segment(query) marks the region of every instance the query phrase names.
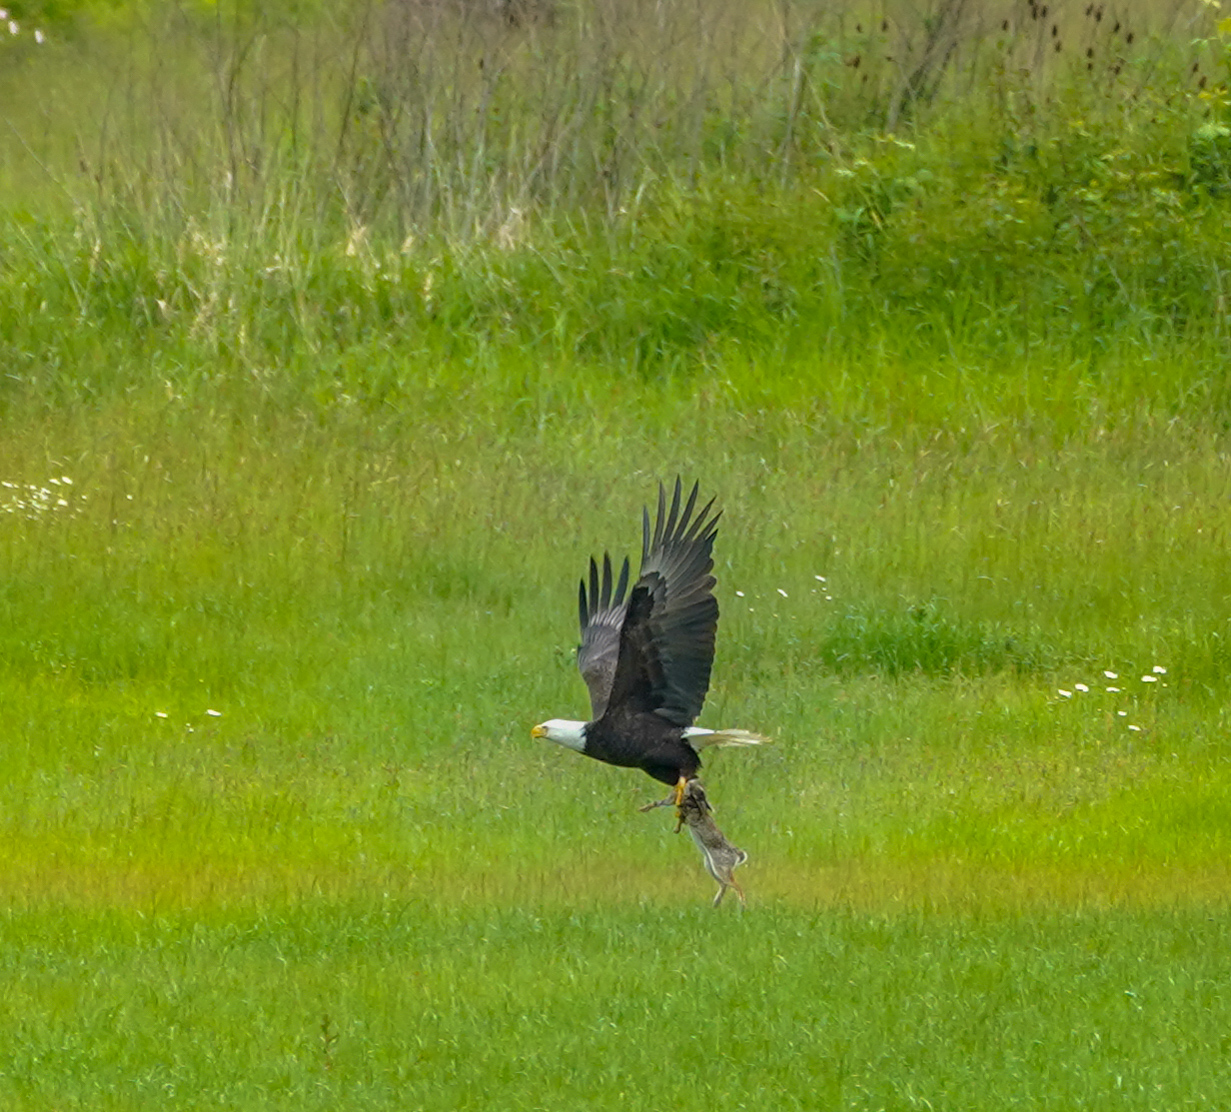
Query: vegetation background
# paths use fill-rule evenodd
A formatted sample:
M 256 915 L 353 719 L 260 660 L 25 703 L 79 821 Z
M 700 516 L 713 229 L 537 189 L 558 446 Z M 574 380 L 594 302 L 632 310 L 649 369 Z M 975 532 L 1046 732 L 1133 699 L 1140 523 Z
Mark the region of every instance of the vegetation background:
M 1228 763 L 1228 245 L 1231 240 L 1231 25 L 1213 2 L 538 0 L 10 4 L 0 22 L 0 714 L 1 1096 L 9 1109 L 250 1108 L 1210 1108 L 1231 1099 L 1227 952 L 1231 785 Z M 725 832 L 748 851 L 749 910 L 709 910 L 710 883 L 666 814 L 638 815 L 650 782 L 529 741 L 532 723 L 585 706 L 573 665 L 575 581 L 591 552 L 635 550 L 639 509 L 677 472 L 719 497 L 720 651 L 704 722 L 770 732 L 773 749 L 713 755 L 705 776 Z

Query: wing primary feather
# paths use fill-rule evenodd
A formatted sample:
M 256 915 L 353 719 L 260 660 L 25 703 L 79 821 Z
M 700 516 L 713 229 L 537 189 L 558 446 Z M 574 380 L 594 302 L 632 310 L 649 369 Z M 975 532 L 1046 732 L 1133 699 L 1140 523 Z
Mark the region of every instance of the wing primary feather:
M 602 580 L 601 607 L 605 609 L 610 605 L 611 599 L 612 577 L 612 569 L 609 553 L 604 552 L 603 561 Z
M 682 522 L 687 523 L 693 510 L 699 494 L 699 481 L 694 484 L 685 506 L 680 519 Z M 684 539 L 690 539 L 689 534 L 692 530 L 690 529 L 684 533 Z M 679 495 L 679 480 L 677 477 L 677 500 Z
M 643 531 L 642 568 L 644 565 L 652 548 L 658 544 L 658 535 L 661 529 L 661 525 L 665 512 L 665 491 L 660 483 L 659 490 L 658 507 L 656 521 L 653 537 L 651 533 L 650 519 L 648 507 L 643 507 Z
M 659 549 L 666 538 L 671 536 L 680 517 L 680 503 L 682 492 L 682 482 L 678 475 L 675 482 L 669 513 L 667 508 L 666 489 L 660 482 L 657 511 L 652 535 L 648 508 L 643 508 L 643 540 L 642 563 L 643 567 L 650 553 Z M 696 483 L 682 518 L 686 520 L 695 500 L 699 487 Z
M 681 479 L 677 476 L 674 488 L 669 515 L 662 533 L 656 538 L 656 542 L 662 541 L 665 537 L 669 537 L 673 534 L 678 520 L 682 488 Z
M 627 589 L 630 569 L 628 557 L 625 555 L 620 575 L 615 592 L 614 600 L 616 604 L 621 603 L 625 597 Z

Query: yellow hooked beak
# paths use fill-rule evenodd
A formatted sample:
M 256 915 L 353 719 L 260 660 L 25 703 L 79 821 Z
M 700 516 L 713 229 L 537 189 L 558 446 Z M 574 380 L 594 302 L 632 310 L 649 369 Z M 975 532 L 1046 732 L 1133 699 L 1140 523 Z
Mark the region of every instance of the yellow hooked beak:
M 540 724 L 533 727 L 531 733 L 532 738 L 545 738 L 549 735 L 546 727 Z

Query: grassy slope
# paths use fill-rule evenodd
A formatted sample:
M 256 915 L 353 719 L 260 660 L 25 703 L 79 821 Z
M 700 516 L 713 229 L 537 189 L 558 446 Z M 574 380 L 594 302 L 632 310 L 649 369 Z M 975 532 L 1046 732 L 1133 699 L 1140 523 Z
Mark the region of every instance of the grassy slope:
M 420 244 L 270 204 L 250 224 L 217 199 L 186 211 L 107 191 L 71 215 L 20 213 L 7 224 L 0 481 L 0 758 L 7 1105 L 18 1107 L 480 1107 L 749 1107 L 1181 1107 L 1225 1100 L 1227 813 L 1226 341 L 1218 304 L 1223 202 L 1165 174 L 1184 161 L 1180 116 L 1097 117 L 1049 116 L 1041 156 L 988 163 L 1003 118 L 976 134 L 922 128 L 911 145 L 875 136 L 779 192 L 731 172 L 693 192 L 659 184 L 625 221 L 547 218 L 524 241 Z M 531 723 L 584 706 L 572 663 L 574 580 L 591 551 L 634 548 L 640 505 L 675 472 L 701 477 L 726 508 L 717 557 L 724 622 L 707 720 L 772 732 L 774 749 L 714 755 L 706 777 L 726 832 L 749 852 L 750 913 L 709 912 L 710 883 L 665 814 L 637 815 L 650 783 L 529 742 Z

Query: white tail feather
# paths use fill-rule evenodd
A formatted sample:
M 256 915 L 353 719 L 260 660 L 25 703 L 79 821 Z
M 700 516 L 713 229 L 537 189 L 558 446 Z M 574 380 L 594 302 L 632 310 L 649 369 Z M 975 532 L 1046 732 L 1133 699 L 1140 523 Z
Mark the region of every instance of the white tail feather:
M 711 747 L 744 747 L 770 743 L 770 739 L 756 733 L 740 729 L 709 730 L 699 727 L 690 727 L 684 731 L 684 736 L 696 750 Z

